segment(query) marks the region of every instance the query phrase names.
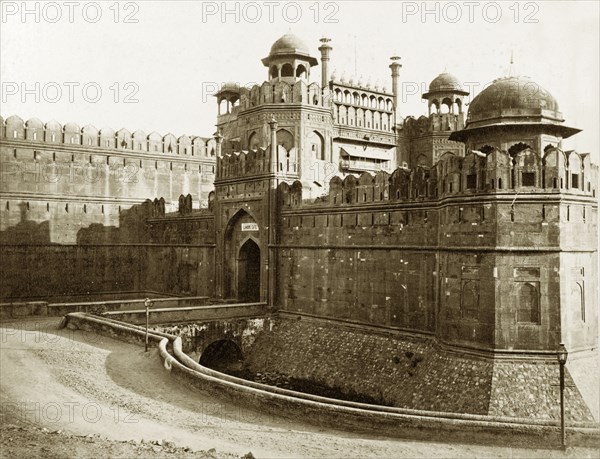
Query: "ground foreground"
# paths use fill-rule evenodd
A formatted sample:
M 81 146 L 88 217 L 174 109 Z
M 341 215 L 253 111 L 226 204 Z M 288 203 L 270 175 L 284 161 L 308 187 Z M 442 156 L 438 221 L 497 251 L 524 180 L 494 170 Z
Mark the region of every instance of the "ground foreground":
M 155 350 L 145 353 L 143 348 L 91 333 L 56 329 L 60 320 L 40 318 L 0 324 L 0 423 L 0 458 L 39 457 L 177 457 L 224 458 L 310 457 L 319 458 L 366 457 L 392 458 L 411 457 L 597 457 L 598 450 L 572 447 L 566 451 L 496 447 L 471 444 L 449 444 L 360 435 L 315 427 L 300 420 L 292 421 L 265 415 L 242 408 L 231 402 L 224 402 L 183 386 L 163 368 Z

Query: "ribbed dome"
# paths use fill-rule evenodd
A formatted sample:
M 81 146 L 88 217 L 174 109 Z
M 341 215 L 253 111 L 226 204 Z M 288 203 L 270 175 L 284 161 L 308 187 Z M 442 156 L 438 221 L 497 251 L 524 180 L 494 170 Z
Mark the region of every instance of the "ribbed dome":
M 462 87 L 459 81 L 456 77 L 451 74 L 444 72 L 439 75 L 430 83 L 429 88 L 429 92 L 444 91 L 451 91 L 455 90 L 462 91 Z
M 527 77 L 519 76 L 512 76 L 495 80 L 492 84 L 480 92 L 470 103 L 465 128 L 450 135 L 450 140 L 465 142 L 473 136 L 480 136 L 487 132 L 496 132 L 500 129 L 505 133 L 514 132 L 521 137 L 524 129 L 530 134 L 534 132 L 541 133 L 567 138 L 577 133 L 579 129 L 566 126 L 555 99 L 549 92 Z
M 292 54 L 297 53 L 306 55 L 310 54 L 308 46 L 298 37 L 295 35 L 290 33 L 286 33 L 273 44 L 271 48 L 270 55 L 281 54 Z
M 474 122 L 490 118 L 505 117 L 517 117 L 539 115 L 544 111 L 551 117 L 560 118 L 558 104 L 552 95 L 546 90 L 529 78 L 520 76 L 503 78 L 496 80 L 475 97 L 469 106 L 469 121 Z

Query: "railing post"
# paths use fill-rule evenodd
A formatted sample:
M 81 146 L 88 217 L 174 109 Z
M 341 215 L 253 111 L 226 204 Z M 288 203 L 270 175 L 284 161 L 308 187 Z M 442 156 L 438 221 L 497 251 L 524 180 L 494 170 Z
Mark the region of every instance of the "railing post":
M 149 312 L 151 304 L 151 300 L 147 297 L 144 302 L 145 306 L 146 323 L 145 330 L 145 352 L 148 352 L 148 343 L 149 323 Z

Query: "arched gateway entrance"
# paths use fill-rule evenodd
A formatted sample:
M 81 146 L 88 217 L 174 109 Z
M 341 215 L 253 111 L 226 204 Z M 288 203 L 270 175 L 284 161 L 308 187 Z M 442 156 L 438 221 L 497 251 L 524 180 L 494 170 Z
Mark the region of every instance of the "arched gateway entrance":
M 244 210 L 239 210 L 228 222 L 224 240 L 223 289 L 225 298 L 235 299 L 246 302 L 258 302 L 261 298 L 261 264 L 260 231 L 259 226 L 254 218 Z
M 240 248 L 237 266 L 238 268 L 238 298 L 243 301 L 256 302 L 260 300 L 260 248 L 252 239 L 248 239 Z

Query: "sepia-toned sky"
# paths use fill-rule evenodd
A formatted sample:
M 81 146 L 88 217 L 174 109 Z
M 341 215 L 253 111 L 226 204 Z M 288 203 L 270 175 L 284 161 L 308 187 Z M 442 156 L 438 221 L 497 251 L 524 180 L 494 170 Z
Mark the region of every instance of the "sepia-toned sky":
M 555 96 L 568 125 L 585 130 L 563 144 L 566 148 L 591 153 L 598 163 L 599 133 L 599 16 L 600 1 L 489 2 L 485 1 L 445 2 L 340 1 L 334 2 L 233 2 L 155 1 L 119 2 L 112 1 L 28 2 L 23 12 L 23 2 L 2 1 L 1 50 L 2 116 L 17 114 L 26 119 L 30 117 L 104 127 L 140 129 L 150 132 L 211 136 L 215 129 L 216 101 L 211 95 L 215 87 L 230 80 L 245 85 L 266 80 L 267 71 L 259 59 L 266 57 L 273 42 L 289 30 L 307 42 L 313 55 L 318 58 L 319 37 L 328 36 L 333 46 L 331 68 L 350 77 L 355 74 L 390 87 L 389 57 L 396 53 L 402 58 L 401 83 L 404 92 L 400 109 L 402 116 L 427 114 L 420 95 L 435 76 L 447 69 L 475 93 L 509 71 L 511 52 L 514 57 L 513 74 L 527 75 Z M 312 69 L 312 81 L 320 82 L 320 66 Z

